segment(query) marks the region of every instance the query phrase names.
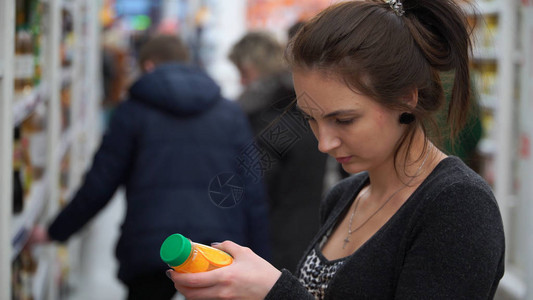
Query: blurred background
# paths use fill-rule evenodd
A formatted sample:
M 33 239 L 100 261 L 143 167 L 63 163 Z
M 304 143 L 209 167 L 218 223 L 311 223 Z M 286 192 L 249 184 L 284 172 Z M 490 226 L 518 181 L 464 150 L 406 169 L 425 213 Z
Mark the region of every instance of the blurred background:
M 67 244 L 42 247 L 30 251 L 24 247 L 33 224 L 49 220 L 70 198 L 79 185 L 116 105 L 123 100 L 128 87 L 139 75 L 136 61 L 137 51 L 148 35 L 156 33 L 179 34 L 189 47 L 195 65 L 206 70 L 221 86 L 223 95 L 235 100 L 242 91 L 238 69 L 228 59 L 229 50 L 245 33 L 255 30 L 269 30 L 282 43 L 286 43 L 288 28 L 297 22 L 306 20 L 327 6 L 338 1 L 326 0 L 3 0 L 0 4 L 0 299 L 122 299 L 126 290 L 115 278 L 116 266 L 113 251 L 124 208 L 124 201 L 112 201 L 95 220 Z M 479 104 L 480 137 L 475 142 L 475 155 L 470 164 L 492 185 L 503 216 L 507 241 L 507 258 L 506 273 L 499 287 L 496 299 L 533 299 L 533 161 L 531 157 L 531 140 L 533 130 L 533 0 L 471 0 L 475 9 L 467 8 L 471 21 L 476 23 L 472 70 L 474 86 Z M 120 190 L 114 197 L 124 198 Z

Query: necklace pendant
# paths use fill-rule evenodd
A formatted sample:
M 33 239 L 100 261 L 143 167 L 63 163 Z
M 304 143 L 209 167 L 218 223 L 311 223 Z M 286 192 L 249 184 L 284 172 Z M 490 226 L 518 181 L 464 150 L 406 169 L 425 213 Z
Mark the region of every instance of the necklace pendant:
M 350 242 L 349 237 L 348 235 L 344 240 L 344 243 L 342 248 L 345 249 L 346 245 Z

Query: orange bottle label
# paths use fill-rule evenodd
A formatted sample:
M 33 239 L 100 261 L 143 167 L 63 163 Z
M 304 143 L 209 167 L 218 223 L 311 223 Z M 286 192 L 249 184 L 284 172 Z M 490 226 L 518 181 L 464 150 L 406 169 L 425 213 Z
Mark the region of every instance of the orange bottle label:
M 173 267 L 175 271 L 182 273 L 193 273 L 209 271 L 217 268 L 229 265 L 233 262 L 233 258 L 228 254 L 222 251 L 215 248 L 200 244 L 194 244 L 191 255 L 184 263 L 179 266 Z
M 229 265 L 233 262 L 233 258 L 228 254 L 218 249 L 203 245 L 199 244 L 196 245 L 198 250 L 204 257 L 207 260 L 213 265 L 217 267 L 221 267 Z
M 201 255 L 198 252 L 194 247 L 192 250 L 191 256 L 182 264 L 172 268 L 176 271 L 182 273 L 194 273 L 207 271 L 209 267 L 209 261 L 208 261 Z

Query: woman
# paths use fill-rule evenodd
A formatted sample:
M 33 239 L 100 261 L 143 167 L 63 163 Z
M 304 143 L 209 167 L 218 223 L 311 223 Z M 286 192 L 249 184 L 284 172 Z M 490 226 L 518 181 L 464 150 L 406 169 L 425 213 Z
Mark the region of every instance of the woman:
M 433 115 L 441 108 L 444 98 L 439 72 L 454 70 L 455 74 L 448 119 L 452 134 L 458 132 L 465 122 L 470 101 L 468 72 L 470 43 L 466 19 L 458 5 L 450 0 L 420 0 L 390 1 L 367 0 L 341 3 L 328 8 L 304 26 L 292 40 L 287 52 L 292 68 L 298 106 L 307 117 L 319 144 L 318 149 L 336 158 L 347 172 L 357 174 L 342 181 L 332 189 L 321 207 L 322 226 L 301 260 L 296 274 L 277 270 L 248 250 L 228 241 L 216 246 L 236 257 L 233 265 L 203 274 L 181 274 L 168 272 L 176 287 L 189 299 L 231 298 L 238 299 L 489 299 L 493 297 L 504 270 L 504 235 L 500 213 L 490 188 L 486 182 L 456 157 L 446 155 L 430 141 L 439 137 Z

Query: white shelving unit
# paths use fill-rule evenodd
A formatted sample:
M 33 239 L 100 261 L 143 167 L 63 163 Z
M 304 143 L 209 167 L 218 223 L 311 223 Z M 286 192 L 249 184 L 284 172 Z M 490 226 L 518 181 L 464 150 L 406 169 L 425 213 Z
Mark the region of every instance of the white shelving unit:
M 26 243 L 30 230 L 36 223 L 48 220 L 57 213 L 60 207 L 60 198 L 68 200 L 77 187 L 93 153 L 98 139 L 100 121 L 98 113 L 100 101 L 99 24 L 98 16 L 100 1 L 74 0 L 40 0 L 45 9 L 42 18 L 42 33 L 44 41 L 42 50 L 42 78 L 39 84 L 23 98 L 14 102 L 15 1 L 0 1 L 0 38 L 2 42 L 0 49 L 0 299 L 11 299 L 12 287 L 11 279 L 12 263 Z M 13 183 L 13 129 L 33 114 L 38 109 L 46 109 L 46 122 L 43 147 L 39 150 L 45 161 L 44 173 L 39 180 L 32 182 L 30 190 L 24 200 L 25 205 L 23 211 L 16 216 L 12 215 Z M 47 246 L 37 251 L 38 267 L 33 279 L 34 299 L 60 299 L 57 283 L 57 250 L 55 246 Z M 65 13 L 72 14 L 74 41 L 71 51 L 70 66 L 62 66 L 61 50 L 63 35 L 62 28 Z M 63 89 L 70 89 L 70 107 L 64 108 Z M 61 172 L 67 172 L 68 182 L 67 186 L 61 186 Z M 61 162 L 68 158 L 69 168 L 61 168 Z
M 524 54 L 521 70 L 519 116 L 520 123 L 519 130 L 519 175 L 520 181 L 518 191 L 517 200 L 519 208 L 516 215 L 517 223 L 517 262 L 522 268 L 522 273 L 523 277 L 519 280 L 522 284 L 518 290 L 523 293 L 523 299 L 533 299 L 533 241 L 531 232 L 533 232 L 533 221 L 531 217 L 533 214 L 533 184 L 533 151 L 531 143 L 533 136 L 533 118 L 531 118 L 531 114 L 533 107 L 533 90 L 531 87 L 533 80 L 533 57 L 531 54 L 533 51 L 533 0 L 522 1 L 521 13 L 520 40 Z
M 5 101 L 13 98 L 13 44 L 4 42 L 0 44 L 0 108 L 0 152 L 0 299 L 11 299 L 11 257 L 12 253 L 11 244 L 11 221 L 13 181 L 12 176 L 12 151 L 13 135 L 12 131 L 13 125 L 12 105 L 11 101 Z M 14 34 L 15 14 L 14 1 L 1 1 L 0 16 L 0 40 L 5 41 L 10 41 L 14 40 Z
M 517 265 L 517 256 L 523 254 L 516 251 L 519 228 L 515 218 L 518 193 L 516 189 L 517 170 L 516 166 L 519 145 L 516 136 L 516 130 L 519 126 L 519 119 L 516 114 L 520 103 L 515 88 L 520 85 L 516 70 L 522 66 L 523 53 L 529 53 L 520 47 L 518 32 L 523 25 L 519 23 L 520 2 L 512 0 L 476 0 L 475 4 L 481 17 L 477 25 L 484 30 L 485 39 L 478 36 L 475 44 L 474 57 L 475 66 L 492 65 L 493 70 L 488 71 L 494 73 L 492 78 L 476 78 L 487 84 L 479 86 L 482 109 L 493 117 L 485 137 L 479 144 L 480 152 L 489 157 L 490 169 L 487 178 L 492 186 L 502 214 L 507 245 L 506 258 L 506 272 L 500 283 L 496 299 L 525 299 L 528 280 L 523 272 L 522 267 Z

